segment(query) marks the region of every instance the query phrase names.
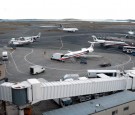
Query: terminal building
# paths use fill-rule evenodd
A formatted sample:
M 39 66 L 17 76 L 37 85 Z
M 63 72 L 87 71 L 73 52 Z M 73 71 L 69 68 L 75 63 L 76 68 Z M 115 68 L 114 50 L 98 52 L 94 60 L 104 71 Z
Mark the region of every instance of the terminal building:
M 33 78 L 26 81 L 16 83 L 10 82 L 5 82 L 0 84 L 0 100 L 3 100 L 4 102 L 8 102 L 12 103 L 17 106 L 19 111 L 19 115 L 24 115 L 25 108 L 43 100 L 57 99 L 61 99 L 69 97 L 70 98 L 75 97 L 73 98 L 79 97 L 80 101 L 81 102 L 82 102 L 89 99 L 90 101 L 76 105 L 71 106 L 45 113 L 42 114 L 45 115 L 97 115 L 127 115 L 135 113 L 134 107 L 135 103 L 135 70 L 126 70 L 121 73 L 122 72 L 116 71 L 110 71 L 112 70 L 107 71 L 107 72 L 103 70 L 97 71 L 91 71 L 91 73 L 89 69 L 88 75 L 89 74 L 88 78 L 86 77 L 79 77 L 78 75 L 74 74 L 74 78 L 79 78 L 76 80 L 71 80 L 71 75 L 67 76 L 68 75 L 64 76 L 64 81 L 60 80 L 60 81 L 49 82 L 42 78 L 37 79 Z M 105 97 L 96 99 L 99 94 L 100 98 L 100 94 Z M 67 81 L 67 77 L 70 78 L 71 81 Z M 91 99 L 95 99 L 96 100 L 91 100 Z M 131 90 L 129 91 L 126 90 Z M 111 95 L 109 96 L 106 95 Z
M 112 95 L 101 97 L 97 99 L 85 102 L 82 103 L 69 106 L 55 110 L 50 111 L 46 112 L 45 112 L 41 115 L 131 115 L 135 114 L 135 108 L 134 110 L 135 104 L 135 92 L 128 91 L 124 91 Z

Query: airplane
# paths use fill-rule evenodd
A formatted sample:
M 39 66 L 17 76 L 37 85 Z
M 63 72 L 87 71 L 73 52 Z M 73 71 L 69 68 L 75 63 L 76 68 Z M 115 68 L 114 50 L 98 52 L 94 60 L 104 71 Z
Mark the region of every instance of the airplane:
M 77 51 L 67 51 L 69 52 L 65 54 L 58 60 L 63 61 L 64 61 L 71 58 L 77 58 L 87 56 L 85 55 L 94 51 L 93 46 L 94 48 L 94 43 L 96 42 L 92 42 L 88 41 L 90 43 L 91 43 L 90 47 L 86 48 L 82 48 L 81 50 Z
M 9 40 L 9 45 L 14 46 L 12 45 L 16 46 L 20 46 L 27 45 L 34 42 L 35 40 L 36 42 L 38 38 L 39 39 L 41 35 L 41 33 L 39 33 L 39 34 L 35 36 L 23 37 L 15 38 L 11 38 L 10 42 Z
M 68 32 L 75 32 L 79 30 L 78 28 L 65 28 L 61 25 L 63 24 L 60 24 L 60 28 L 58 28 L 58 29 Z
M 131 38 L 135 37 L 135 32 L 131 30 L 127 32 L 129 33 L 124 36 L 127 38 Z
M 124 38 L 135 38 L 135 32 L 132 30 L 130 30 L 125 33 L 114 33 L 117 35 L 122 35 L 126 37 Z
M 9 40 L 9 45 L 12 46 L 21 46 L 26 45 L 31 43 L 25 40 L 21 40 L 13 38 L 11 38 L 10 42 Z
M 20 46 L 27 45 L 31 43 L 29 40 L 27 40 L 20 38 L 11 38 L 10 42 L 9 40 L 9 45 L 12 46 Z
M 131 35 L 135 34 L 134 31 L 130 30 L 129 32 L 128 30 L 128 34 L 132 34 Z
M 115 41 L 103 40 L 99 40 L 94 34 L 92 37 L 95 43 L 98 43 L 102 46 L 108 47 L 111 46 L 116 46 L 114 45 L 121 46 L 127 46 L 128 44 L 123 41 Z
M 22 37 L 19 38 L 24 38 L 25 40 L 29 40 L 31 42 L 37 41 L 37 39 L 39 39 L 41 35 L 40 31 L 39 34 L 35 36 Z

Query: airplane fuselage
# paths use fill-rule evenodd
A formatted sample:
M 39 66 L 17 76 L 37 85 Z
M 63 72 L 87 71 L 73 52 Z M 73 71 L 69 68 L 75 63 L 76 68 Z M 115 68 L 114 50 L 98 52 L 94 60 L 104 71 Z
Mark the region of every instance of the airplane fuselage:
M 29 44 L 37 40 L 38 37 L 39 39 L 41 34 L 40 32 L 37 36 L 33 36 L 23 37 L 15 38 L 11 38 L 11 40 L 9 42 L 10 45 L 20 46 Z
M 90 52 L 93 52 L 95 50 L 92 48 L 82 48 L 82 50 L 71 52 L 64 55 L 60 60 L 65 60 L 71 58 L 77 57 L 81 57 L 82 55 L 87 54 Z
M 17 46 L 27 45 L 31 43 L 29 42 L 17 41 L 10 41 L 10 44 Z
M 71 32 L 75 32 L 78 31 L 78 28 L 62 28 L 63 31 Z
M 9 43 L 11 45 L 20 46 L 30 44 L 30 41 L 29 40 L 25 40 L 25 39 L 21 37 L 16 39 L 14 38 L 12 38 Z
M 127 43 L 120 41 L 112 41 L 100 40 L 96 40 L 96 42 L 101 44 L 105 46 L 118 45 L 125 45 L 123 46 L 128 45 Z
M 130 35 L 134 35 L 135 33 L 135 32 L 130 30 L 131 31 L 128 31 L 129 36 Z

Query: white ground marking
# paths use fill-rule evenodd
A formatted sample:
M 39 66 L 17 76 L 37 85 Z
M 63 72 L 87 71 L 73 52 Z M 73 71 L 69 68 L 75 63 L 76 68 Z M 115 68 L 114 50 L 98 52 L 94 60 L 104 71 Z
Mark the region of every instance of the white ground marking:
M 109 67 L 108 68 L 118 67 L 123 66 L 129 63 L 130 63 L 131 59 L 132 58 L 128 55 L 124 53 L 120 52 L 121 53 L 127 56 L 128 56 L 129 60 L 121 64 L 117 64 L 117 65 Z M 51 69 L 57 70 L 70 71 L 87 71 L 85 70 L 76 70 L 66 69 L 54 68 L 45 66 L 46 68 Z M 67 36 L 72 36 L 85 35 L 91 35 L 89 34 L 76 34 L 74 35 L 65 35 L 61 36 L 62 37 Z M 63 46 L 62 38 L 61 40 L 60 38 L 61 42 L 61 47 L 59 48 L 60 50 Z M 33 64 L 34 66 L 35 64 L 29 61 L 29 63 Z M 55 36 L 56 37 L 60 37 L 60 36 Z M 54 37 L 54 36 L 50 36 L 50 37 Z M 117 52 L 119 51 L 114 51 Z M 97 67 L 96 69 L 98 69 Z M 110 60 L 110 59 L 109 58 L 109 60 Z
M 121 64 L 118 64 L 114 66 L 108 67 L 110 68 L 117 67 L 121 67 L 131 62 L 131 60 L 132 60 L 130 55 L 120 52 L 123 54 L 127 56 L 129 60 Z M 116 51 L 114 52 L 118 52 L 120 51 Z
M 25 73 L 19 70 L 14 59 L 12 54 L 13 54 L 15 50 L 11 53 L 10 54 L 12 59 L 16 69 L 19 73 L 21 73 L 25 74 Z
M 60 51 L 63 47 L 63 42 L 61 37 L 60 36 L 61 47 L 59 49 Z
M 119 65 L 119 67 L 122 66 L 126 65 L 126 64 L 130 63 L 131 59 L 131 57 L 129 55 L 122 53 L 123 54 L 127 56 L 128 56 L 129 60 L 121 64 L 118 64 L 114 66 L 108 67 L 109 68 L 118 67 Z M 87 71 L 85 70 L 77 70 L 65 69 L 55 68 L 44 66 L 45 67 L 49 69 L 59 70 L 68 71 Z M 74 35 L 67 35 L 59 36 L 55 36 L 56 37 L 60 37 L 68 36 L 72 36 L 85 35 L 91 35 L 89 34 L 76 34 Z M 23 58 L 29 63 L 33 65 L 35 65 L 35 64 L 31 62 L 26 59 L 27 56 L 33 53 L 33 48 L 32 51 Z M 61 43 L 61 47 L 58 49 L 61 49 L 63 47 L 63 43 L 61 38 L 60 39 Z M 54 37 L 54 36 L 46 36 L 49 37 Z M 117 51 L 116 51 L 114 52 L 119 52 Z M 97 67 L 96 69 L 98 69 Z M 120 53 L 121 53 L 121 52 L 120 51 Z
M 37 65 L 31 62 L 27 59 L 27 56 L 33 53 L 33 48 L 30 53 L 29 53 L 24 56 L 24 60 L 30 64 L 35 65 Z
M 9 72 L 8 73 L 7 67 L 5 61 L 4 62 L 5 70 L 8 75 L 14 75 L 12 74 Z

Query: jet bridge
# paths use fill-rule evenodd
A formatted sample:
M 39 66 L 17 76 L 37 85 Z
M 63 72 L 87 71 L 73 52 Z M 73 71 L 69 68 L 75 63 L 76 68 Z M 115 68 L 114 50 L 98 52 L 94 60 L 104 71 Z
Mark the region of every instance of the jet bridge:
M 45 80 L 33 79 L 29 79 L 20 83 L 14 83 L 6 82 L 1 84 L 0 87 L 0 100 L 7 101 L 19 106 L 22 106 L 28 104 L 33 104 L 40 101 L 45 100 L 53 99 L 58 98 L 70 97 L 82 95 L 93 94 L 106 92 L 122 90 L 128 89 L 132 89 L 132 84 L 133 86 L 132 79 L 132 78 L 122 76 L 124 77 L 119 77 L 101 78 L 97 78 L 82 80 L 76 80 L 68 82 L 68 81 L 47 82 Z

